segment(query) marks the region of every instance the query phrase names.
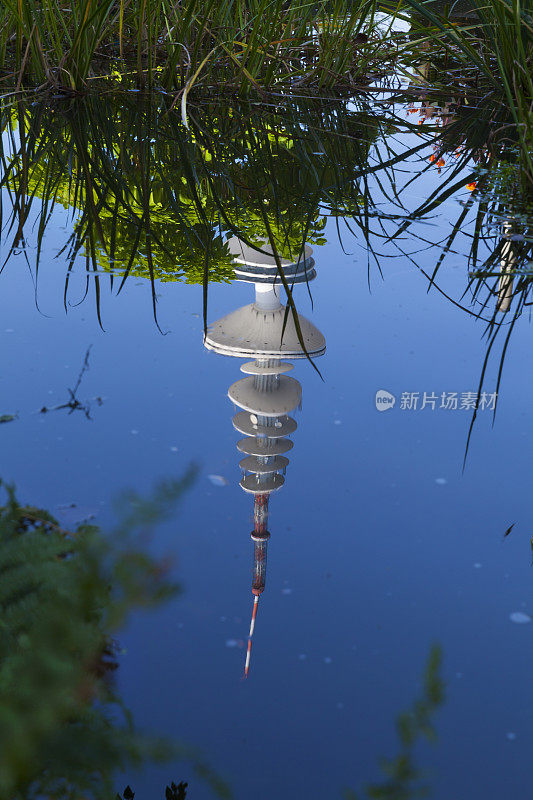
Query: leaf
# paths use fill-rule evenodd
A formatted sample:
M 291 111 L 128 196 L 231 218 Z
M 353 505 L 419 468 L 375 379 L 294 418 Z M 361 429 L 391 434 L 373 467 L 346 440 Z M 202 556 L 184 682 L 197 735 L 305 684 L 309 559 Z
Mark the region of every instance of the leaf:
M 178 786 L 172 781 L 171 785 L 166 787 L 165 794 L 166 800 L 185 800 L 186 796 L 186 790 L 188 786 L 188 782 L 180 782 Z
M 202 61 L 192 77 L 189 80 L 184 88 L 181 100 L 181 115 L 183 124 L 188 131 L 189 129 L 186 107 L 188 94 L 202 69 L 217 49 L 218 46 L 212 49 L 205 57 Z

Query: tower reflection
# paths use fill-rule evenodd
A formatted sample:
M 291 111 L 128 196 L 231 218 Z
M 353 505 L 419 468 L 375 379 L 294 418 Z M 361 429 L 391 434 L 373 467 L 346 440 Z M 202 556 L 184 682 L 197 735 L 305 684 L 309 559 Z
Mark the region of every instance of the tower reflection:
M 505 221 L 502 226 L 502 237 L 500 241 L 501 246 L 500 265 L 500 273 L 498 281 L 497 294 L 497 303 L 496 307 L 497 311 L 504 313 L 508 312 L 511 306 L 513 295 L 513 275 L 517 260 L 517 247 L 511 238 L 513 231 L 513 227 L 510 222 Z
M 301 405 L 301 384 L 287 374 L 294 366 L 283 358 L 296 359 L 321 356 L 325 351 L 325 340 L 321 332 L 305 317 L 298 315 L 299 337 L 293 314 L 281 302 L 278 270 L 271 246 L 267 243 L 260 245 L 261 253 L 234 237 L 228 243 L 234 259 L 236 279 L 255 285 L 255 302 L 240 308 L 210 325 L 204 343 L 207 348 L 222 355 L 252 359 L 239 367 L 246 376 L 230 386 L 227 397 L 240 409 L 233 418 L 233 425 L 244 437 L 237 442 L 237 449 L 246 456 L 238 463 L 244 473 L 239 486 L 253 497 L 253 567 L 252 584 L 253 606 L 247 649 L 244 676 L 248 677 L 253 636 L 259 600 L 266 583 L 267 549 L 270 534 L 267 528 L 270 495 L 283 486 L 285 471 L 289 461 L 286 455 L 294 445 L 288 437 L 297 429 L 297 423 L 289 414 Z M 310 247 L 306 246 L 298 261 L 281 258 L 281 264 L 288 283 L 292 285 L 313 280 L 316 276 Z

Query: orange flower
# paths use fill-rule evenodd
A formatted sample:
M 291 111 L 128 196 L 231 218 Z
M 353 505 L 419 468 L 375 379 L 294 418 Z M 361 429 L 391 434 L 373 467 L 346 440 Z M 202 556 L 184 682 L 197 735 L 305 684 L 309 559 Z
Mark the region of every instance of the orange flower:
M 476 182 L 474 182 L 466 184 L 466 188 L 470 191 L 474 191 L 476 188 Z
M 441 167 L 445 165 L 445 160 L 442 158 L 440 158 L 437 163 L 437 167 Z
M 429 160 L 431 164 L 435 159 L 436 158 L 435 154 L 431 154 L 433 155 L 430 155 Z

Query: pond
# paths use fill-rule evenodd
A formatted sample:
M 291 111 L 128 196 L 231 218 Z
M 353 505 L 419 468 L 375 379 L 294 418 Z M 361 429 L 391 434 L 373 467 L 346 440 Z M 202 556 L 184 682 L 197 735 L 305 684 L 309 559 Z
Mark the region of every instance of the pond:
M 526 797 L 532 724 L 530 669 L 532 640 L 530 468 L 531 336 L 528 303 L 531 240 L 525 212 L 512 210 L 513 150 L 497 158 L 489 145 L 498 114 L 427 93 L 415 100 L 385 92 L 344 101 L 190 105 L 188 131 L 177 114 L 127 95 L 116 106 L 104 98 L 42 105 L 23 101 L 4 112 L 1 280 L 3 480 L 15 484 L 19 497 L 54 514 L 66 528 L 89 519 L 105 530 L 113 525 L 115 499 L 126 488 L 145 494 L 161 479 L 180 478 L 193 463 L 198 475 L 173 514 L 142 542 L 147 551 L 170 561 L 183 593 L 155 611 L 137 612 L 120 635 L 116 684 L 139 729 L 174 738 L 195 749 L 238 798 L 340 797 L 411 797 L 422 782 L 435 799 Z M 216 796 L 187 758 L 117 774 L 117 790 L 130 783 L 138 798 L 160 797 L 169 781 L 187 781 L 190 800 Z

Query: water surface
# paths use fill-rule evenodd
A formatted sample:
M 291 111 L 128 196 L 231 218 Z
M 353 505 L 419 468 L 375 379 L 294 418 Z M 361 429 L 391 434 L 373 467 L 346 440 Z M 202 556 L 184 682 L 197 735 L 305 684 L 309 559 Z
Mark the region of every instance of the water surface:
M 277 141 L 271 119 L 240 118 L 256 145 L 241 160 L 242 184 L 236 184 L 237 155 L 223 153 L 224 137 L 215 137 L 210 158 L 200 158 L 217 189 L 210 194 L 196 164 L 177 139 L 160 139 L 158 154 L 135 134 L 141 158 L 151 151 L 150 175 L 169 175 L 169 187 L 151 187 L 161 220 L 151 266 L 145 236 L 136 244 L 127 220 L 117 236 L 127 252 L 108 262 L 84 243 L 73 253 L 66 302 L 67 242 L 86 210 L 89 194 L 72 219 L 72 187 L 48 212 L 41 231 L 43 191 L 36 190 L 20 243 L 6 223 L 18 178 L 4 184 L 1 302 L 3 352 L 1 413 L 17 413 L 17 420 L 1 426 L 4 479 L 17 484 L 19 496 L 71 522 L 88 516 L 104 527 L 113 520 L 113 499 L 127 486 L 145 493 L 159 478 L 181 475 L 193 461 L 200 466 L 199 477 L 176 513 L 145 546 L 172 557 L 185 593 L 156 613 L 138 614 L 121 638 L 119 685 L 139 727 L 176 737 L 199 748 L 238 798 L 342 797 L 342 789 L 385 780 L 378 762 L 399 752 L 395 721 L 419 697 L 431 647 L 441 648 L 445 697 L 430 714 L 437 739 L 417 744 L 412 754 L 435 799 L 525 797 L 529 781 L 528 759 L 533 728 L 529 671 L 532 603 L 528 449 L 530 445 L 530 325 L 526 307 L 514 324 L 498 386 L 501 347 L 523 293 L 513 298 L 510 312 L 497 312 L 498 295 L 483 289 L 474 297 L 469 256 L 479 200 L 468 188 L 483 150 L 465 134 L 456 157 L 451 144 L 440 167 L 433 120 L 451 117 L 424 101 L 409 108 L 341 104 L 326 120 L 297 113 L 279 124 L 286 143 Z M 267 218 L 281 243 L 283 216 L 293 242 L 311 242 L 317 278 L 293 288 L 295 306 L 324 334 L 327 350 L 315 365 L 300 359 L 291 374 L 302 384 L 302 404 L 284 487 L 270 498 L 268 574 L 257 619 L 249 678 L 242 680 L 251 609 L 252 498 L 242 492 L 228 387 L 241 377 L 239 360 L 218 355 L 203 348 L 205 300 L 209 323 L 254 300 L 251 285 L 233 280 L 225 242 L 233 225 L 256 239 L 265 231 L 257 197 L 271 198 Z M 192 800 L 212 797 L 211 790 L 183 762 L 142 769 L 117 781 L 133 785 L 138 797 L 157 797 L 170 780 L 188 780 Z M 478 410 L 464 461 L 472 414 L 467 393 L 477 396 L 487 352 L 486 322 L 494 318 L 502 326 L 483 378 L 483 392 L 498 395 L 496 418 L 488 408 Z M 195 185 L 223 202 L 205 201 L 206 217 L 193 220 L 168 200 L 181 164 L 185 194 Z M 91 410 L 38 412 L 66 401 L 90 346 L 89 363 L 77 395 Z M 496 224 L 480 242 L 479 263 L 496 251 L 493 284 L 497 288 L 503 230 Z M 471 204 L 430 291 L 428 281 L 465 203 Z M 411 217 L 433 192 L 457 187 L 421 220 Z M 374 399 L 380 389 L 395 395 L 395 407 L 379 413 Z M 415 148 L 421 149 L 363 178 L 362 171 Z M 182 229 L 204 230 L 214 232 L 185 246 Z M 458 408 L 442 408 L 442 394 L 457 393 Z M 206 294 L 201 284 L 206 254 L 211 280 Z M 418 408 L 405 408 L 404 393 L 419 395 Z M 128 277 L 117 294 L 132 251 L 135 255 Z M 17 125 L 8 154 L 21 144 Z M 53 133 L 61 112 L 42 129 Z M 221 128 L 228 124 L 227 109 L 220 112 Z M 405 219 L 411 223 L 391 241 Z

